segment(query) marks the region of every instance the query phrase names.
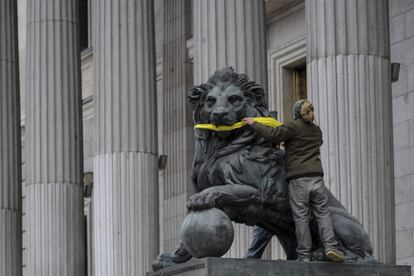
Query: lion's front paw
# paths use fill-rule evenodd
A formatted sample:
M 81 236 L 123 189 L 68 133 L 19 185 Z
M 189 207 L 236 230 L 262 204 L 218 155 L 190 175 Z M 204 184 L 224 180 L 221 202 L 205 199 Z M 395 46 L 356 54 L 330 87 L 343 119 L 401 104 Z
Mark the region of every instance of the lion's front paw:
M 220 198 L 220 193 L 218 192 L 213 192 L 205 193 L 201 192 L 194 195 L 190 197 L 189 201 L 187 203 L 187 208 L 191 211 L 198 211 L 208 209 L 215 207 L 219 207 L 216 205 Z
M 153 262 L 152 267 L 155 272 L 163 268 L 171 266 L 176 264 L 176 262 L 174 262 L 174 256 L 173 256 L 170 254 L 165 253 L 156 257 L 154 261 Z

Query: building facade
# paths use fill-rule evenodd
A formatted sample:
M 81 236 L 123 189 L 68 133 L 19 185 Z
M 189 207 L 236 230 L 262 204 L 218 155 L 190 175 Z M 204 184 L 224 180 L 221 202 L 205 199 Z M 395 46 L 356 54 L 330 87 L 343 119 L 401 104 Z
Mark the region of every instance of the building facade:
M 292 102 L 300 98 L 309 97 L 315 104 L 318 122 L 324 132 L 322 157 L 327 185 L 353 215 L 359 219 L 369 234 L 375 251 L 374 256 L 383 262 L 414 265 L 414 220 L 410 212 L 414 207 L 414 91 L 414 6 L 413 0 L 316 0 L 168 0 L 74 1 L 4 0 L 0 6 L 1 21 L 0 38 L 0 68 L 1 94 L 8 103 L 2 110 L 1 133 L 10 133 L 10 137 L 1 135 L 0 146 L 15 150 L 1 155 L 0 164 L 13 163 L 15 168 L 1 171 L 1 221 L 11 226 L 0 237 L 1 248 L 22 248 L 6 259 L 0 254 L 0 268 L 5 267 L 4 275 L 67 275 L 145 275 L 154 256 L 160 252 L 173 251 L 179 239 L 181 224 L 186 215 L 185 203 L 192 193 L 191 172 L 193 145 L 191 109 L 184 92 L 191 86 L 205 81 L 217 69 L 230 65 L 264 86 L 268 94 L 269 108 L 278 112 L 281 121 L 290 119 Z M 226 256 L 241 258 L 251 242 L 251 227 L 235 225 L 236 240 Z M 285 257 L 275 238 L 263 256 L 271 260 Z M 20 86 L 20 106 L 22 169 L 20 174 L 20 145 L 15 143 L 20 134 L 15 124 L 20 118 L 16 108 Z M 399 80 L 391 81 L 391 63 L 400 63 Z M 5 239 L 22 228 L 22 238 Z M 16 74 L 1 74 L 16 71 L 20 66 L 20 82 Z M 159 162 L 161 156 L 167 156 L 167 163 Z M 22 187 L 15 187 L 22 179 Z

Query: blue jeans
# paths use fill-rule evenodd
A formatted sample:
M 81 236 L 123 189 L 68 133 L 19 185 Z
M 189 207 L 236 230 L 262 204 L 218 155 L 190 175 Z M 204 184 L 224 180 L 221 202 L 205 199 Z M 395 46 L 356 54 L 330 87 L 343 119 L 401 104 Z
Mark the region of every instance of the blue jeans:
M 271 240 L 273 236 L 273 234 L 265 229 L 262 228 L 258 226 L 254 226 L 253 233 L 253 240 L 251 245 L 244 257 L 245 258 L 254 258 L 259 259 L 261 258 L 266 247 Z

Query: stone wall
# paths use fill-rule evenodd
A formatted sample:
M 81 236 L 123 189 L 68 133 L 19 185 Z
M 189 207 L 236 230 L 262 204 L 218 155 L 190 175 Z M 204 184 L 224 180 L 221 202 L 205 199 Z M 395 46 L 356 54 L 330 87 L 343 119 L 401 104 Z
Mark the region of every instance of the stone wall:
M 414 272 L 414 218 L 412 212 L 414 208 L 414 110 L 414 53 L 413 49 L 414 45 L 414 1 L 410 0 L 391 0 L 389 4 L 391 55 L 391 62 L 397 62 L 401 64 L 399 81 L 392 84 L 394 141 L 395 172 L 396 234 L 397 264 L 406 264 L 411 265 Z
M 305 5 L 304 2 L 302 2 L 281 13 L 272 16 L 266 19 L 267 26 L 267 44 L 268 52 L 282 47 L 288 43 L 302 37 L 306 35 Z

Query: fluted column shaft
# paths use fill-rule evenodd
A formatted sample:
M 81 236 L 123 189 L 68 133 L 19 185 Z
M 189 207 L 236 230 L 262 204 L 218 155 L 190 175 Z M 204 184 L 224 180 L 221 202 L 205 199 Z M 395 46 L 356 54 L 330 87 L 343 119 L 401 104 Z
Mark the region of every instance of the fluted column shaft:
M 193 0 L 194 22 L 194 84 L 205 83 L 215 70 L 220 69 L 226 66 L 231 66 L 235 68 L 237 72 L 247 74 L 249 78 L 264 86 L 267 85 L 267 72 L 265 32 L 265 23 L 264 0 Z
M 155 61 L 153 5 L 153 0 L 122 0 L 118 1 L 102 0 L 95 2 L 94 73 L 95 81 L 95 129 L 96 153 L 94 159 L 94 186 L 93 197 L 95 260 L 96 275 L 142 275 L 151 270 L 151 264 L 158 250 L 158 181 L 157 126 L 155 78 Z
M 237 72 L 246 74 L 251 79 L 267 88 L 267 69 L 265 34 L 265 21 L 264 0 L 193 0 L 194 35 L 194 83 L 197 84 L 205 83 L 215 70 L 228 66 L 234 67 Z M 242 257 L 250 245 L 252 228 L 247 226 L 237 224 L 235 227 L 235 239 L 228 255 L 232 257 Z
M 27 25 L 27 67 L 26 82 L 27 104 L 26 108 L 27 160 L 27 182 L 26 186 L 27 220 L 27 275 L 33 276 L 60 275 L 85 275 L 85 245 L 83 215 L 83 201 L 81 140 L 81 115 L 80 62 L 78 24 L 78 0 L 56 0 L 52 1 L 36 0 L 29 0 L 27 7 L 28 12 Z
M 393 169 L 392 112 L 391 99 L 388 0 L 306 0 L 306 9 L 308 32 L 308 58 L 307 62 L 308 78 L 308 91 L 316 109 L 317 119 L 324 133 L 324 145 L 321 150 L 326 182 L 332 191 L 348 209 L 355 216 L 360 220 L 368 231 L 374 248 L 374 255 L 381 261 L 388 263 L 395 263 L 395 235 Z
M 191 175 L 194 150 L 194 143 L 192 115 L 192 107 L 188 100 L 185 93 L 193 84 L 192 64 L 189 58 L 186 42 L 191 36 L 191 0 L 164 0 L 164 36 L 163 59 L 163 89 L 162 100 L 165 104 L 163 112 L 164 121 L 163 132 L 163 139 L 164 153 L 169 157 L 164 173 L 164 186 L 163 199 L 164 213 L 163 217 L 164 225 L 163 230 L 164 252 L 173 252 L 180 238 L 180 231 L 181 225 L 187 213 L 187 209 L 185 203 L 193 191 Z
M 21 213 L 21 147 L 20 124 L 19 83 L 19 79 L 17 29 L 17 1 L 11 0 L 4 0 L 0 2 L 0 275 L 19 276 L 22 272 L 22 242 Z

